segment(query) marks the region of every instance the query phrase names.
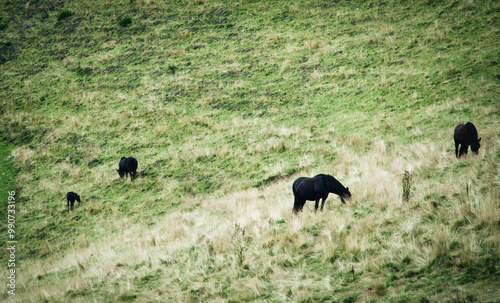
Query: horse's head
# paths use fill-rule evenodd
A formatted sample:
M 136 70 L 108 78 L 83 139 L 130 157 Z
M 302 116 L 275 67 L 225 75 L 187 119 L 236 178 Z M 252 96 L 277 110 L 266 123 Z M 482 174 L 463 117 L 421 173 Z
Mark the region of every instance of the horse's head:
M 123 178 L 125 174 L 123 171 L 119 170 L 117 170 L 118 174 L 119 174 L 120 178 Z
M 80 204 L 80 196 L 77 194 L 75 194 L 76 198 L 76 202 L 77 200 Z
M 478 151 L 479 147 L 480 149 L 480 144 L 481 138 L 479 138 L 475 143 L 474 141 L 471 145 L 471 148 L 472 152 L 476 153 L 477 155 Z
M 351 196 L 351 194 L 348 188 L 349 187 L 347 187 L 345 192 L 340 195 L 341 200 L 345 205 L 346 201 L 350 200 Z

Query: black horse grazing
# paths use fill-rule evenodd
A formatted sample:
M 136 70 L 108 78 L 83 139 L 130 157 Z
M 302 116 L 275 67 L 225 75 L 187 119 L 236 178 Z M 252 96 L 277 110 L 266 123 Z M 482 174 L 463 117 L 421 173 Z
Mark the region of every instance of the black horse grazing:
M 320 174 L 311 178 L 305 177 L 301 177 L 295 180 L 293 184 L 293 191 L 295 198 L 293 210 L 295 214 L 302 210 L 306 200 L 310 200 L 315 201 L 315 212 L 317 211 L 320 199 L 322 199 L 321 210 L 322 212 L 326 200 L 329 194 L 330 193 L 334 193 L 340 196 L 342 202 L 345 204 L 345 200 L 349 200 L 351 196 L 350 191 L 331 175 Z
M 121 178 L 123 178 L 126 174 L 126 177 L 128 177 L 129 172 L 131 177 L 131 181 L 136 177 L 136 173 L 138 165 L 138 161 L 135 158 L 131 157 L 125 158 L 127 157 L 122 157 L 119 163 L 119 169 L 117 170 L 120 177 Z
M 456 157 L 460 158 L 463 153 L 467 156 L 469 144 L 473 153 L 477 154 L 480 147 L 481 138 L 478 139 L 478 134 L 475 126 L 470 122 L 465 123 L 467 124 L 460 124 L 456 126 L 454 131 L 455 151 Z M 460 146 L 461 144 L 460 151 L 458 149 L 459 144 Z
M 67 199 L 68 213 L 70 210 L 70 203 L 71 205 L 71 210 L 73 211 L 74 206 L 75 202 L 75 200 L 79 202 L 80 204 L 80 196 L 77 194 L 73 192 L 68 192 L 67 195 Z

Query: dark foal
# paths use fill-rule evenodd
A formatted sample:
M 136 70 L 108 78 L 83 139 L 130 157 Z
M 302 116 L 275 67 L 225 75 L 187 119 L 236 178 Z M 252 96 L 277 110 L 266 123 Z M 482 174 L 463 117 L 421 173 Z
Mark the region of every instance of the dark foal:
M 67 195 L 67 199 L 68 213 L 70 210 L 70 204 L 71 206 L 71 210 L 72 212 L 74 208 L 75 200 L 79 202 L 80 204 L 80 196 L 77 194 L 73 192 L 68 192 Z
M 295 197 L 293 209 L 293 213 L 295 214 L 302 211 L 304 205 L 307 200 L 315 201 L 315 212 L 317 211 L 319 204 L 319 200 L 322 199 L 321 207 L 321 211 L 323 211 L 324 205 L 329 193 L 333 193 L 339 195 L 343 204 L 344 203 L 351 198 L 351 192 L 332 176 L 330 175 L 320 174 L 311 178 L 305 177 L 301 177 L 295 180 L 293 184 L 293 192 Z
M 478 139 L 478 134 L 475 126 L 470 122 L 465 123 L 467 124 L 460 124 L 456 126 L 454 131 L 455 151 L 456 157 L 460 158 L 462 154 L 467 155 L 469 146 L 471 147 L 471 151 L 477 154 L 480 147 L 481 138 Z M 461 146 L 459 151 L 459 145 Z

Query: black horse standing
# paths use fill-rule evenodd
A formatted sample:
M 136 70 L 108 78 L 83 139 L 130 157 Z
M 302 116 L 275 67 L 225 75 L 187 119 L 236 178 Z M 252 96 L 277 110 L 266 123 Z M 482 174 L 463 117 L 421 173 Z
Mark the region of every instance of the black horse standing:
M 136 176 L 136 171 L 138 166 L 138 162 L 135 158 L 131 157 L 125 158 L 127 157 L 122 157 L 119 163 L 119 169 L 117 170 L 120 177 L 121 178 L 125 177 L 124 176 L 128 177 L 129 172 L 131 177 L 131 182 Z
M 319 200 L 322 199 L 321 207 L 321 211 L 323 211 L 325 202 L 330 192 L 340 196 L 342 203 L 345 204 L 345 200 L 349 200 L 351 196 L 349 189 L 345 187 L 331 175 L 320 174 L 311 178 L 305 177 L 301 177 L 295 180 L 293 184 L 293 191 L 295 198 L 293 210 L 295 214 L 302 210 L 306 200 L 315 201 L 315 212 L 317 211 L 319 204 Z
M 455 151 L 456 157 L 460 158 L 463 153 L 467 156 L 469 144 L 473 153 L 477 154 L 480 147 L 481 138 L 478 139 L 478 134 L 475 126 L 470 122 L 465 123 L 467 124 L 460 124 L 456 126 L 454 131 Z M 460 150 L 458 148 L 459 145 L 461 145 Z
M 71 206 L 71 210 L 73 210 L 75 202 L 75 200 L 79 202 L 80 204 L 80 196 L 77 194 L 73 192 L 68 192 L 67 195 L 67 199 L 68 213 L 70 210 L 70 204 Z

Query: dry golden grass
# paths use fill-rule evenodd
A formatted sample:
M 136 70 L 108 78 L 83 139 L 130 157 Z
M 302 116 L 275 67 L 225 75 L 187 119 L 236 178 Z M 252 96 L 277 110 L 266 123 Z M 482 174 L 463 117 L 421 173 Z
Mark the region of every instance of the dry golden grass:
M 485 195 L 480 194 L 474 171 L 481 170 L 480 163 L 485 154 L 499 149 L 497 134 L 477 157 L 467 157 L 473 167 L 466 180 L 470 190 L 468 195 L 463 192 L 464 183 L 438 184 L 424 176 L 429 168 L 438 169 L 457 161 L 447 147 L 441 145 L 416 143 L 405 149 L 389 148 L 384 140 L 377 138 L 373 139 L 373 151 L 359 158 L 352 148 L 366 144 L 366 140 L 355 136 L 345 145 L 335 145 L 334 150 L 342 160 L 339 164 L 305 170 L 299 175 L 311 175 L 321 172 L 328 172 L 338 177 L 353 193 L 352 199 L 344 206 L 335 194 L 329 198 L 323 213 L 313 214 L 313 202 L 307 202 L 304 211 L 297 216 L 292 215 L 293 196 L 290 187 L 294 177 L 273 183 L 261 189 L 252 188 L 239 192 L 225 194 L 221 191 L 201 201 L 197 197 L 183 199 L 183 207 L 159 220 L 153 227 L 132 224 L 116 211 L 102 224 L 102 228 L 116 231 L 111 235 L 104 235 L 98 242 L 91 242 L 84 236 L 79 237 L 75 246 L 63 257 L 53 256 L 46 260 L 26 260 L 19 276 L 25 282 L 19 289 L 25 299 L 36 301 L 61 297 L 70 290 L 76 292 L 91 288 L 96 281 L 103 283 L 107 294 L 116 298 L 131 291 L 130 282 L 152 271 L 160 272 L 163 280 L 145 300 L 189 300 L 190 294 L 179 286 L 205 275 L 207 282 L 191 284 L 191 290 L 201 286 L 209 293 L 216 294 L 219 288 L 217 280 L 206 275 L 209 266 L 225 267 L 220 273 L 228 277 L 237 276 L 243 265 L 269 277 L 280 294 L 292 293 L 292 298 L 301 298 L 316 290 L 331 290 L 331 277 L 322 277 L 318 283 L 313 277 L 307 278 L 306 268 L 291 271 L 272 265 L 276 262 L 293 262 L 303 249 L 320 256 L 325 263 L 335 259 L 334 266 L 339 273 L 364 271 L 374 273 L 372 280 L 367 281 L 375 291 L 374 297 L 386 295 L 388 291 L 377 276 L 382 270 L 381 265 L 396 255 L 411 256 L 416 265 L 423 267 L 448 253 L 453 242 L 465 242 L 460 257 L 463 262 L 471 262 L 479 252 L 479 244 L 475 232 L 471 232 L 468 239 L 442 224 L 437 224 L 435 229 L 427 231 L 427 237 L 415 236 L 422 232 L 420 225 L 421 219 L 429 215 L 436 215 L 444 222 L 464 220 L 473 225 L 482 222 L 498 222 L 500 218 L 498 203 L 498 188 Z M 457 192 L 462 192 L 449 212 L 439 212 L 423 198 L 429 192 L 438 192 L 451 197 Z M 263 280 L 249 277 L 238 279 L 232 287 L 237 291 L 249 294 L 261 294 L 266 287 Z M 415 178 L 416 189 L 410 199 L 413 203 L 403 204 L 401 198 L 401 173 L 411 169 Z M 112 183 L 114 177 L 108 176 L 104 168 L 99 167 L 92 174 L 98 184 Z M 301 130 L 267 126 L 268 133 L 290 136 L 300 135 Z M 367 213 L 361 218 L 354 218 L 362 205 L 374 205 L 376 213 Z M 314 227 L 317 222 L 325 222 L 315 237 L 303 231 Z M 93 211 L 108 208 L 99 201 L 85 207 Z M 59 185 L 43 179 L 43 185 L 53 191 L 60 191 Z M 220 151 L 205 149 L 191 156 L 209 155 Z M 288 232 L 282 232 L 274 222 L 285 222 Z M 492 233 L 488 241 L 499 242 L 498 234 Z M 50 273 L 74 272 L 61 278 Z M 135 264 L 142 264 L 133 271 L 123 270 Z M 271 255 L 262 254 L 263 247 L 273 251 Z M 341 256 L 360 255 L 357 261 Z M 389 231 L 393 234 L 388 238 L 379 233 Z M 282 169 L 279 164 L 272 173 L 280 173 Z M 69 170 L 69 166 L 59 165 L 62 171 Z M 235 119 L 231 124 L 245 127 Z M 383 238 L 383 245 L 372 238 Z M 168 292 L 163 285 L 172 285 Z M 38 276 L 48 276 L 38 282 Z M 50 243 L 44 248 L 50 252 Z M 24 153 L 18 150 L 18 157 Z
M 304 47 L 308 50 L 310 51 L 315 49 L 319 48 L 319 42 L 315 40 L 311 41 L 305 41 L 304 43 Z
M 14 156 L 18 162 L 19 163 L 23 165 L 26 165 L 33 156 L 35 152 L 30 148 L 24 148 L 20 147 L 15 149 L 12 151 L 12 156 Z
M 291 65 L 289 64 L 291 63 L 290 60 L 286 59 L 288 60 L 284 60 L 282 63 L 280 71 L 282 73 L 286 70 L 290 68 Z
M 310 78 L 312 81 L 317 82 L 321 81 L 321 79 L 323 75 L 318 71 L 316 70 L 311 73 Z
M 298 51 L 298 47 L 294 45 L 288 44 L 285 47 L 285 52 L 290 55 Z
M 271 33 L 273 34 L 269 34 L 268 38 L 270 42 L 275 43 L 276 43 L 282 40 L 283 39 L 283 35 L 280 33 Z

